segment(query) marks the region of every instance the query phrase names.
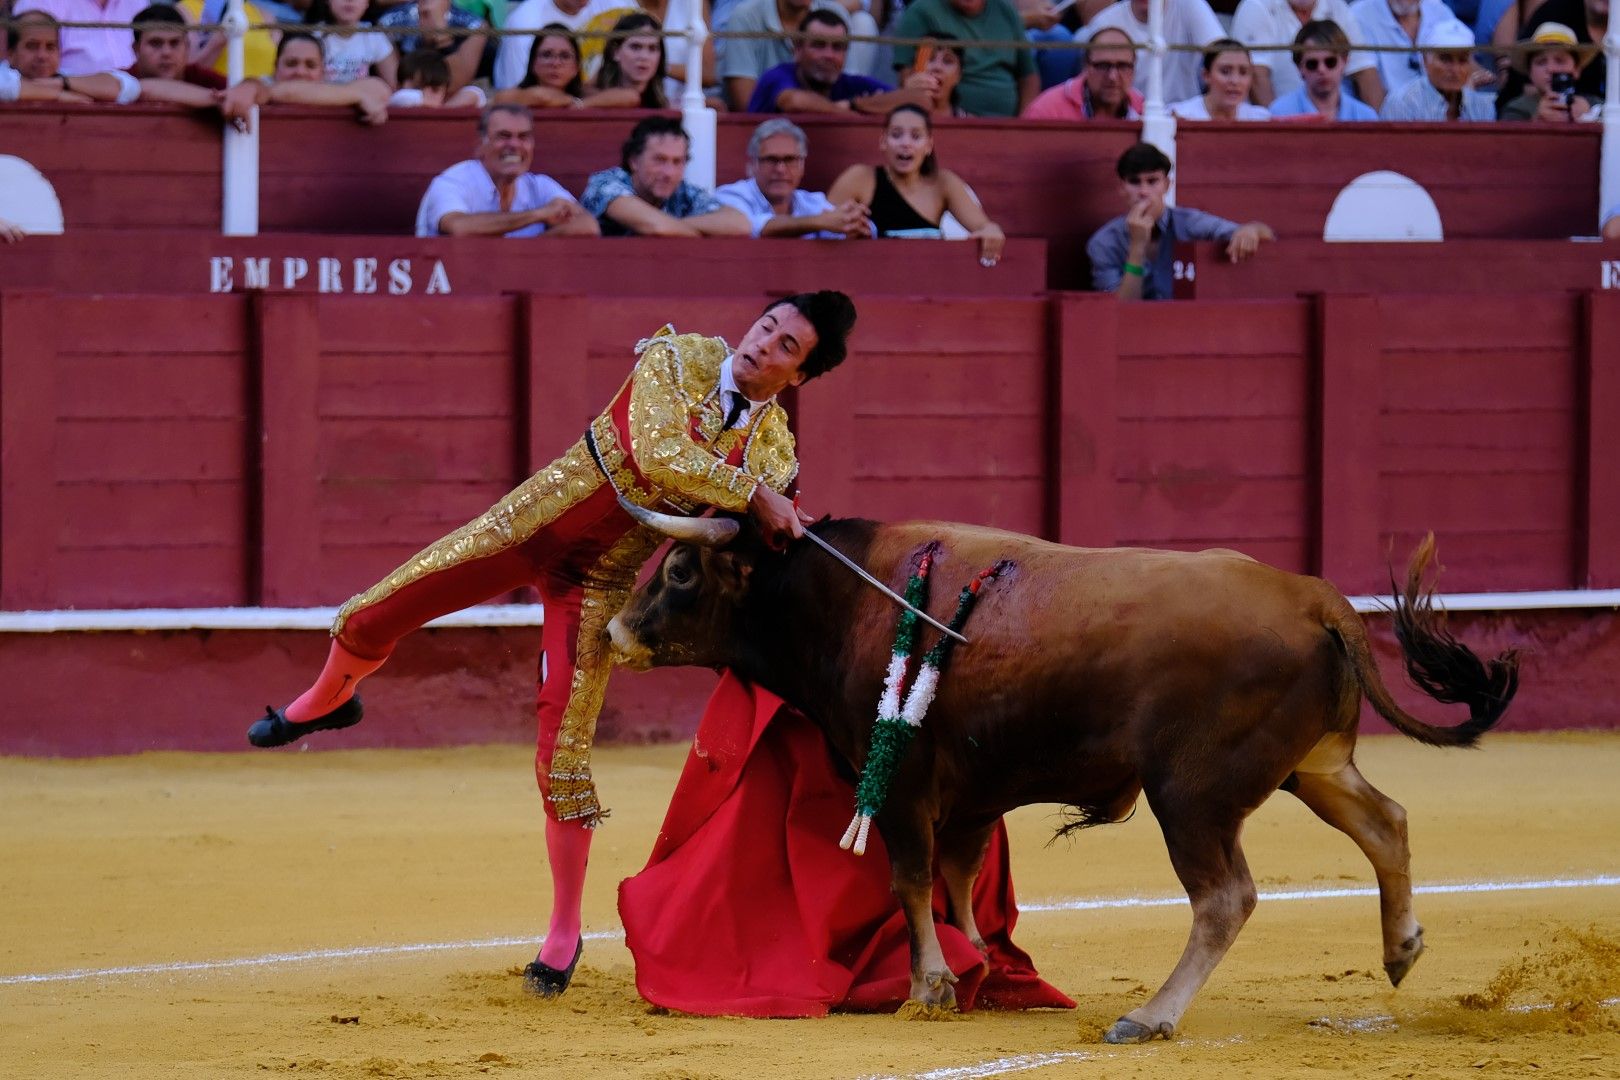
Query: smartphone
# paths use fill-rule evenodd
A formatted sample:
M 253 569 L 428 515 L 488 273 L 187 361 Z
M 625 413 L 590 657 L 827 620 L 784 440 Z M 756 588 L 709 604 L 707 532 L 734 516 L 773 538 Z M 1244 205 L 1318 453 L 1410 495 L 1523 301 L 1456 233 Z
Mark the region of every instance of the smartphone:
M 1556 72 L 1549 77 L 1549 92 L 1559 98 L 1565 106 L 1571 105 L 1574 96 L 1576 79 L 1573 73 L 1567 72 Z

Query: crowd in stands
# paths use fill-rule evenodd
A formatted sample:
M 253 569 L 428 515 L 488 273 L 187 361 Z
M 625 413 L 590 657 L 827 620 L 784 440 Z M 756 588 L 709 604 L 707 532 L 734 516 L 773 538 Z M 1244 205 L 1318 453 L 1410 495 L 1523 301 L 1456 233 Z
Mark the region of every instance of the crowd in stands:
M 389 108 L 478 107 L 491 100 L 538 108 L 669 108 L 678 104 L 693 64 L 711 107 L 755 113 L 846 111 L 880 117 L 907 103 L 929 116 L 1014 117 L 1063 121 L 1140 116 L 1149 0 L 702 0 L 712 31 L 699 56 L 689 56 L 687 0 L 250 0 L 245 69 L 258 88 L 226 94 L 224 34 L 196 28 L 218 25 L 227 0 L 0 0 L 7 30 L 0 60 L 0 100 L 156 101 L 222 108 L 235 121 L 250 102 L 351 106 L 363 122 L 380 123 Z M 1578 122 L 1599 117 L 1606 69 L 1600 52 L 1611 0 L 1238 0 L 1228 16 L 1218 15 L 1207 0 L 1166 0 L 1163 95 L 1181 120 L 1370 120 Z M 307 65 L 311 45 L 320 53 L 318 71 Z

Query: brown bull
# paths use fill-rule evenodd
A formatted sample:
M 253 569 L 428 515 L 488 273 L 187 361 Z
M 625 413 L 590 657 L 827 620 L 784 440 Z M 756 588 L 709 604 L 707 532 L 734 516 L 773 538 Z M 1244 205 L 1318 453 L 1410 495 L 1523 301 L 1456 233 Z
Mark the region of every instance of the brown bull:
M 1293 793 L 1322 819 L 1351 837 L 1371 861 L 1380 887 L 1384 970 L 1397 986 L 1423 951 L 1423 933 L 1413 913 L 1405 811 L 1365 781 L 1352 760 L 1362 697 L 1401 733 L 1433 746 L 1468 746 L 1496 723 L 1517 689 L 1517 658 L 1509 652 L 1486 664 L 1448 635 L 1421 581 L 1433 552 L 1432 537 L 1415 552 L 1393 615 L 1407 671 L 1436 700 L 1467 704 L 1470 717 L 1453 727 L 1435 727 L 1402 711 L 1383 686 L 1361 618 L 1335 588 L 1321 579 L 1285 573 L 1228 550 L 1187 553 L 1138 549 L 1073 549 L 1006 532 L 956 524 L 840 520 L 816 525 L 816 532 L 898 591 L 930 541 L 940 540 L 929 614 L 947 619 L 959 587 L 980 569 L 1007 558 L 1013 565 L 984 592 L 919 733 L 909 748 L 876 821 L 891 857 L 892 883 L 912 930 L 912 999 L 949 1006 L 955 997 L 931 919 L 935 856 L 949 895 L 952 923 L 977 942 L 970 897 L 991 829 L 1002 814 L 1029 803 L 1060 803 L 1076 809 L 1076 825 L 1121 821 L 1145 792 L 1193 908 L 1193 927 L 1181 960 L 1155 996 L 1114 1023 L 1107 1041 L 1130 1042 L 1170 1035 L 1257 903 L 1240 841 L 1243 820 L 1279 788 Z M 694 665 L 725 667 L 781 696 L 821 726 L 834 750 L 858 771 L 865 757 L 898 615 L 893 603 L 805 542 L 773 555 L 733 522 L 683 520 L 684 538 L 727 545 L 677 544 L 609 628 L 616 653 L 629 666 Z

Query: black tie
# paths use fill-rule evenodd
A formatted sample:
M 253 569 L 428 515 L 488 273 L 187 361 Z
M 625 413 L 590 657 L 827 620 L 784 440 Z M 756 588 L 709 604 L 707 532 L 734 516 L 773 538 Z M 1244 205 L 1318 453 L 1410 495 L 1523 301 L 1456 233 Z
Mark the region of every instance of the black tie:
M 741 392 L 731 391 L 731 404 L 722 427 L 722 432 L 729 430 L 735 425 L 747 406 L 747 400 Z

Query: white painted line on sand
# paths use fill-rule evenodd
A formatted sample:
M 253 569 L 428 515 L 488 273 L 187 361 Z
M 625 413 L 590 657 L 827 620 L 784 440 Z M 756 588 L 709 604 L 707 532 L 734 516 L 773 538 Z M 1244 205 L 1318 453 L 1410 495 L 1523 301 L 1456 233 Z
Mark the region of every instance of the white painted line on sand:
M 538 939 L 530 935 L 477 940 L 383 945 L 313 950 L 220 960 L 174 962 L 0 976 L 0 987 L 148 975 L 172 975 L 314 962 L 371 959 L 409 954 L 464 951 L 535 944 Z M 1418 894 L 1470 894 L 1620 886 L 1620 874 L 1594 877 L 1521 881 L 1467 882 L 1420 886 L 1413 890 Z M 1020 914 L 1168 907 L 1188 904 L 1185 896 L 1061 900 L 1020 905 Z M 1292 901 L 1377 896 L 1375 887 L 1274 891 L 1260 893 L 1261 900 Z M 622 928 L 585 933 L 586 940 L 622 940 Z

